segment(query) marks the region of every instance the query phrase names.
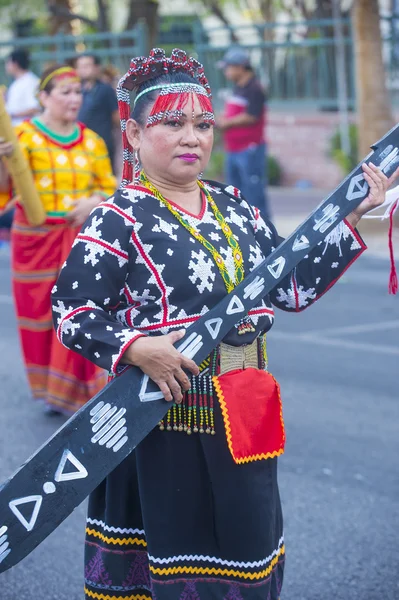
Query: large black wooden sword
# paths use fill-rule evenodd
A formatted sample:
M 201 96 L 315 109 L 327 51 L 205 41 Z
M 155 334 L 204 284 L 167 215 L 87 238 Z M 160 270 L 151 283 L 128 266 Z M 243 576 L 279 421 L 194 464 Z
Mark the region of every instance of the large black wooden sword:
M 87 496 L 139 443 L 165 415 L 170 404 L 164 401 L 158 387 L 137 368 L 130 368 L 110 383 L 63 425 L 0 489 L 0 572 L 6 570 L 19 562 L 53 531 Z M 239 320 L 278 284 L 280 280 L 346 216 L 368 195 L 368 188 L 360 164 L 270 256 L 251 272 L 232 292 L 188 329 L 185 338 L 176 344 L 177 349 L 200 364 Z M 364 162 L 372 162 L 390 176 L 399 164 L 399 125 L 373 146 Z

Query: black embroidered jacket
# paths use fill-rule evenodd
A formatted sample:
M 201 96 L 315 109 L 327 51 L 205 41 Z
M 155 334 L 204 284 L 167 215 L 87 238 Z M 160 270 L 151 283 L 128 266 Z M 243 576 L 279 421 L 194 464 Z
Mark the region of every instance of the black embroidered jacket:
M 226 288 L 212 255 L 148 189 L 141 187 L 127 188 L 99 205 L 92 213 L 77 237 L 52 294 L 54 323 L 61 343 L 115 374 L 121 356 L 129 344 L 141 335 L 163 334 L 175 329 L 187 328 L 226 295 Z M 365 248 L 363 240 L 344 220 L 287 276 L 248 314 L 256 332 L 242 335 L 234 328 L 224 340 L 233 346 L 251 342 L 257 335 L 270 329 L 274 319 L 274 307 L 290 311 L 299 311 L 305 309 L 327 291 Z M 281 241 L 272 223 L 264 221 L 257 209 L 249 206 L 234 187 L 204 183 L 239 243 L 243 254 L 245 273 L 251 272 Z M 232 251 L 205 197 L 201 213 L 195 217 L 174 205 L 190 225 L 210 241 L 223 258 L 231 278 L 236 277 Z

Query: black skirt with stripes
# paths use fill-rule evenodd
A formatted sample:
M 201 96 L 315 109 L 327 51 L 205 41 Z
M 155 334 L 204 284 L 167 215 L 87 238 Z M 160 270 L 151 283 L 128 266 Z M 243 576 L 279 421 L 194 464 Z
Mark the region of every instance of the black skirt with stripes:
M 220 406 L 216 401 L 214 409 L 216 435 L 154 429 L 127 459 L 105 479 L 90 497 L 86 533 L 85 558 L 85 599 L 110 600 L 278 600 L 282 585 L 285 554 L 281 506 L 277 481 L 277 457 L 237 465 L 233 460 L 227 444 Z

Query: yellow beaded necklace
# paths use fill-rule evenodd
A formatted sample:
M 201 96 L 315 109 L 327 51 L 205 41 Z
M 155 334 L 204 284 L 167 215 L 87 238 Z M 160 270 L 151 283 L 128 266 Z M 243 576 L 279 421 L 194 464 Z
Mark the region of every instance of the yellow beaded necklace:
M 226 264 L 223 258 L 210 241 L 208 240 L 192 226 L 188 222 L 162 195 L 159 191 L 148 179 L 143 170 L 140 175 L 141 181 L 174 216 L 182 226 L 186 228 L 194 238 L 198 240 L 211 254 L 214 261 L 222 277 L 228 293 L 232 291 L 244 278 L 243 258 L 241 249 L 230 228 L 209 192 L 201 181 L 197 180 L 198 185 L 205 195 L 217 221 L 219 224 L 230 248 L 231 248 L 235 267 L 235 276 L 233 281 L 227 270 Z

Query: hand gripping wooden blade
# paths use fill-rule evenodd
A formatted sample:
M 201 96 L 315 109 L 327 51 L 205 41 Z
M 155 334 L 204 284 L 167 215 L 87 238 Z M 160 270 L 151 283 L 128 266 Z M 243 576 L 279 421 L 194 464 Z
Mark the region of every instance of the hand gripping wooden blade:
M 138 368 L 130 368 L 110 383 L 64 424 L 0 489 L 0 572 L 6 570 L 19 562 L 53 531 L 86 497 L 140 442 L 165 415 L 170 404 L 164 401 L 158 388 Z M 186 337 L 175 345 L 182 353 L 200 363 L 244 315 L 277 285 L 280 280 L 346 216 L 367 196 L 368 188 L 359 165 L 264 262 L 256 268 L 228 295 L 187 330 Z M 371 161 L 385 172 L 387 176 L 391 175 L 399 164 L 399 125 L 375 145 L 365 161 Z

